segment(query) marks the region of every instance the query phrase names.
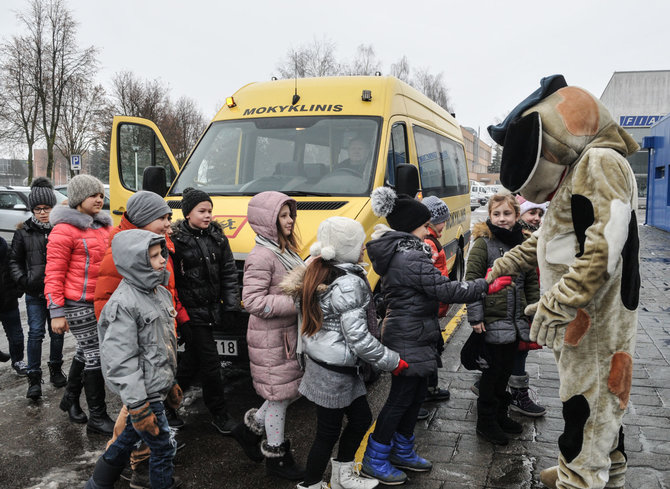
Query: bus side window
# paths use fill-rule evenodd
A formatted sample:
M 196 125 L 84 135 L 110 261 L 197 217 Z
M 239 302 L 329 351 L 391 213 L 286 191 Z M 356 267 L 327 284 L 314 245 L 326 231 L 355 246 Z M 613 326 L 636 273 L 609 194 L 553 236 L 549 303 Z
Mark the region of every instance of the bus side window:
M 386 182 L 391 185 L 395 185 L 395 169 L 397 165 L 407 163 L 407 145 L 406 128 L 404 123 L 395 123 L 391 129 L 391 135 L 388 152 Z

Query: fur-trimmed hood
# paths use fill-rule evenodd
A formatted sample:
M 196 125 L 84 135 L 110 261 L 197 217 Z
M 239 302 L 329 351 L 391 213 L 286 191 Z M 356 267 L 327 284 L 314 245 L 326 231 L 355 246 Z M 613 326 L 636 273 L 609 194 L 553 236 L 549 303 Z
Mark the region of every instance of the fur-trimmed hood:
M 472 233 L 472 241 L 477 239 L 483 237 L 490 239 L 494 236 L 485 221 L 481 222 L 477 223 L 473 226 Z
M 69 224 L 83 230 L 92 227 L 96 221 L 100 227 L 107 227 L 113 224 L 111 216 L 105 212 L 100 212 L 93 216 L 81 212 L 68 206 L 58 205 L 51 210 L 50 219 L 50 223 L 54 226 L 60 223 L 64 223 Z
M 302 292 L 304 277 L 307 267 L 297 267 L 286 274 L 279 286 L 285 294 L 292 298 L 295 301 L 299 300 Z M 328 288 L 326 284 L 320 284 L 317 288 L 317 293 L 324 293 Z

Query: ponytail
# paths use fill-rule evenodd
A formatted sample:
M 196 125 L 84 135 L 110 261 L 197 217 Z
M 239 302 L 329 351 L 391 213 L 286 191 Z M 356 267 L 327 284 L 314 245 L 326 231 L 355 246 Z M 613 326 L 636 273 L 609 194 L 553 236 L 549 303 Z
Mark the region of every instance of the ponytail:
M 317 257 L 308 265 L 304 275 L 301 296 L 302 327 L 301 334 L 308 336 L 312 336 L 320 330 L 323 320 L 323 313 L 321 309 L 317 292 L 317 287 L 326 282 L 331 272 L 331 267 L 321 257 Z

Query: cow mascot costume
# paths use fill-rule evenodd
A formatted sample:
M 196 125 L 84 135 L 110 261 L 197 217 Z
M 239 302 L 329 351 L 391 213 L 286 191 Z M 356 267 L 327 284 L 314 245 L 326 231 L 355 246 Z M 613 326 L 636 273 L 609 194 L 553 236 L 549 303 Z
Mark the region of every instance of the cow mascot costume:
M 640 281 L 638 263 L 639 247 L 636 216 L 637 202 L 636 180 L 625 157 L 637 151 L 638 145 L 614 120 L 599 100 L 584 90 L 567 84 L 561 74 L 542 79 L 540 88 L 518 105 L 500 125 L 488 127 L 491 137 L 502 146 L 501 181 L 505 187 L 532 202 L 551 201 L 542 226 L 527 240 L 496 261 L 488 280 L 538 267 L 543 295 L 538 303 L 528 306 L 526 313 L 533 318 L 530 339 L 554 350 L 559 373 L 564 429 L 558 441 L 560 452 L 557 466 L 541 471 L 540 480 L 547 486 L 563 489 L 622 488 L 627 467 L 622 422 L 631 388 Z

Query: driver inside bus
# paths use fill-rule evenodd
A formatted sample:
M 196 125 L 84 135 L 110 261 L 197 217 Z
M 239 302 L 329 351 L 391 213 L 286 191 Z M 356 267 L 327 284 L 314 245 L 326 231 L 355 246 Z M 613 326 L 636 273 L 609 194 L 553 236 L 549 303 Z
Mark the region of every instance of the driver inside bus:
M 369 162 L 370 156 L 370 146 L 367 141 L 359 137 L 355 137 L 349 141 L 348 150 L 348 158 L 335 165 L 334 170 L 343 169 L 348 169 L 354 171 L 362 176 L 364 173 Z

